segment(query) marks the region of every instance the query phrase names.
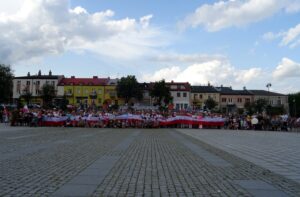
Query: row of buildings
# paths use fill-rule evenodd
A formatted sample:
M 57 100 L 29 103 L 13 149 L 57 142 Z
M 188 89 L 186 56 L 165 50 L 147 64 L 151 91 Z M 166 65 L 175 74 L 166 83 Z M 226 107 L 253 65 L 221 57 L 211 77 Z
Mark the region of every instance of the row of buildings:
M 69 104 L 76 105 L 80 104 L 102 106 L 105 105 L 115 105 L 113 104 L 123 105 L 124 101 L 117 96 L 116 88 L 118 79 L 102 78 L 95 76 L 91 78 L 77 78 L 74 76 L 67 78 L 62 75 L 52 75 L 51 71 L 44 76 L 39 70 L 38 74 L 34 75 L 27 74 L 27 76 L 15 77 L 13 81 L 13 98 L 15 101 L 19 99 L 25 90 L 30 92 L 32 96 L 32 103 L 41 104 L 41 87 L 45 84 L 49 84 L 54 86 L 56 90 L 57 98 L 61 98 L 64 97 L 68 99 Z M 193 86 L 186 82 L 176 82 L 172 81 L 166 83 L 171 92 L 173 107 L 177 109 L 182 109 L 203 108 L 207 99 L 211 98 L 217 102 L 217 108 L 224 112 L 232 112 L 244 108 L 245 103 L 254 101 L 260 99 L 265 99 L 273 106 L 282 106 L 288 111 L 288 96 L 283 94 L 273 92 L 264 90 L 249 90 L 245 88 L 241 90 L 235 90 L 230 87 L 221 86 L 219 87 L 215 87 L 209 84 L 205 86 Z M 143 92 L 143 98 L 141 101 L 137 101 L 136 105 L 142 107 L 150 107 L 154 105 L 154 100 L 150 95 L 150 91 L 154 83 L 139 83 Z

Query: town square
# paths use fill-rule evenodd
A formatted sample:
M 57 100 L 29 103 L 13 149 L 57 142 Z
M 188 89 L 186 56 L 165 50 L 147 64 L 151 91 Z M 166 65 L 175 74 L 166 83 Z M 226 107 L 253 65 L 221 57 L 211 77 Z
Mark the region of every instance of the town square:
M 0 6 L 0 197 L 136 197 L 183 197 L 187 196 L 204 197 L 300 197 L 300 0 L 294 0 L 153 0 L 149 1 L 131 0 L 1 0 Z

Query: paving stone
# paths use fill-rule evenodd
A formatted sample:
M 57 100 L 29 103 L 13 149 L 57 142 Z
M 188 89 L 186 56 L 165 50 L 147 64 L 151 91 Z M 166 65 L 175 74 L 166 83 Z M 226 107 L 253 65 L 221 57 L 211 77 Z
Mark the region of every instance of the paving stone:
M 272 196 L 279 195 L 300 196 L 300 184 L 291 179 L 267 169 L 273 167 L 272 162 L 279 164 L 275 166 L 285 174 L 296 178 L 299 174 L 290 173 L 292 168 L 296 171 L 299 164 L 295 159 L 299 158 L 299 150 L 294 140 L 282 134 L 276 134 L 276 137 L 269 135 L 273 133 L 246 133 L 221 131 L 209 133 L 203 131 L 203 136 L 200 140 L 195 137 L 179 134 L 173 129 L 100 129 L 78 128 L 42 128 L 26 129 L 9 127 L 5 130 L 0 130 L 0 158 L 4 155 L 17 155 L 1 160 L 0 173 L 0 196 L 54 196 L 58 195 L 69 196 L 253 196 L 257 195 Z M 251 159 L 256 154 L 256 161 L 262 161 L 260 166 L 243 158 L 243 155 Z M 274 139 L 280 139 L 277 144 L 272 144 Z M 194 134 L 200 130 L 190 130 Z M 263 164 L 268 164 L 268 168 L 263 168 Z M 174 137 L 171 133 L 181 137 Z M 280 159 L 286 162 L 279 163 Z M 248 181 L 245 186 L 243 181 Z M 286 155 L 287 150 L 291 152 Z M 58 191 L 62 191 L 59 195 Z

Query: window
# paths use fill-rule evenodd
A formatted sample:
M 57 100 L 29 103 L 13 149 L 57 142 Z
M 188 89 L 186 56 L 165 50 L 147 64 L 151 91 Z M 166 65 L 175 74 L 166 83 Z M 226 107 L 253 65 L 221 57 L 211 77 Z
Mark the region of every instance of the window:
M 242 101 L 242 98 L 238 98 L 237 101 L 239 103 L 243 102 Z
M 176 107 L 177 110 L 178 108 L 179 110 L 180 106 L 177 102 Z
M 187 109 L 188 108 L 188 104 L 184 104 L 184 109 Z
M 246 103 L 250 103 L 250 98 L 246 98 L 245 101 Z
M 187 93 L 184 92 L 183 95 L 183 97 L 187 97 Z
M 177 92 L 177 97 L 181 97 L 181 96 L 180 92 Z
M 102 90 L 100 89 L 98 89 L 98 94 L 102 94 Z
M 98 100 L 99 105 L 100 104 L 102 104 L 102 99 L 100 97 Z
M 30 81 L 26 81 L 26 85 L 29 86 L 30 85 Z
M 199 96 L 201 100 L 203 97 L 203 95 L 201 94 Z
M 228 102 L 232 103 L 233 99 L 232 98 L 228 98 Z
M 54 86 L 55 86 L 55 81 L 51 81 L 51 85 Z
M 186 88 L 184 87 L 186 86 L 182 85 L 181 84 L 180 89 L 184 89 L 183 90 Z
M 226 103 L 224 102 L 226 102 L 226 98 L 222 98 L 222 102 Z
M 281 100 L 282 99 L 278 98 L 277 103 L 277 105 L 281 105 Z
M 198 94 L 194 94 L 194 98 L 195 100 L 198 96 Z
M 81 92 L 80 88 L 77 88 L 77 94 L 80 94 Z

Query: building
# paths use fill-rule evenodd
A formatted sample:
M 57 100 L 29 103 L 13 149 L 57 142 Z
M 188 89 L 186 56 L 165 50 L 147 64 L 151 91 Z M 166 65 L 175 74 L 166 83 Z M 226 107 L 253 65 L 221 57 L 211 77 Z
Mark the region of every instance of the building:
M 278 107 L 283 106 L 286 111 L 288 112 L 289 110 L 288 95 L 280 94 L 281 93 L 272 92 L 264 90 L 247 90 L 253 94 L 253 100 L 255 101 L 259 99 L 263 99 L 267 100 L 270 105 L 274 107 Z
M 43 75 L 41 71 L 39 71 L 37 75 L 32 75 L 28 72 L 27 76 L 14 77 L 13 82 L 13 98 L 14 102 L 17 102 L 22 96 L 23 95 L 27 94 L 31 95 L 30 103 L 42 105 L 42 102 L 41 95 L 42 87 L 46 84 L 52 85 L 54 86 L 56 91 L 57 91 L 57 85 L 59 82 L 63 77 L 63 75 L 52 75 L 52 74 L 51 70 L 47 75 Z
M 191 93 L 190 102 L 193 109 L 203 109 L 205 105 L 205 103 L 208 98 L 212 98 L 217 104 L 216 108 L 219 108 L 220 98 L 220 92 L 214 87 L 209 85 L 207 86 L 191 86 Z
M 230 87 L 226 87 L 220 86 L 222 87 L 216 87 L 216 88 L 220 93 L 220 109 L 222 113 L 232 113 L 244 110 L 245 103 L 250 102 L 248 103 L 253 102 L 253 93 L 249 92 L 245 87 L 243 90 L 234 90 Z
M 174 82 L 172 81 L 165 84 L 170 88 L 170 90 L 171 96 L 173 97 L 173 101 L 174 108 L 178 110 L 187 109 L 190 107 L 190 95 L 191 87 L 189 83 L 187 82 Z
M 108 82 L 109 82 L 109 78 L 97 78 L 99 77 L 95 76 L 92 78 L 77 78 L 74 76 L 70 77 L 72 78 L 62 78 L 58 84 L 58 96 L 64 96 L 68 99 L 69 103 L 69 104 L 76 105 L 82 105 L 86 106 L 91 105 L 95 105 L 97 106 L 102 105 L 106 97 L 105 96 L 105 87 Z
M 105 86 L 104 87 L 104 103 L 110 105 L 124 105 L 125 101 L 122 99 L 118 98 L 116 87 L 117 87 L 118 79 L 112 79 L 108 78 L 108 80 Z

